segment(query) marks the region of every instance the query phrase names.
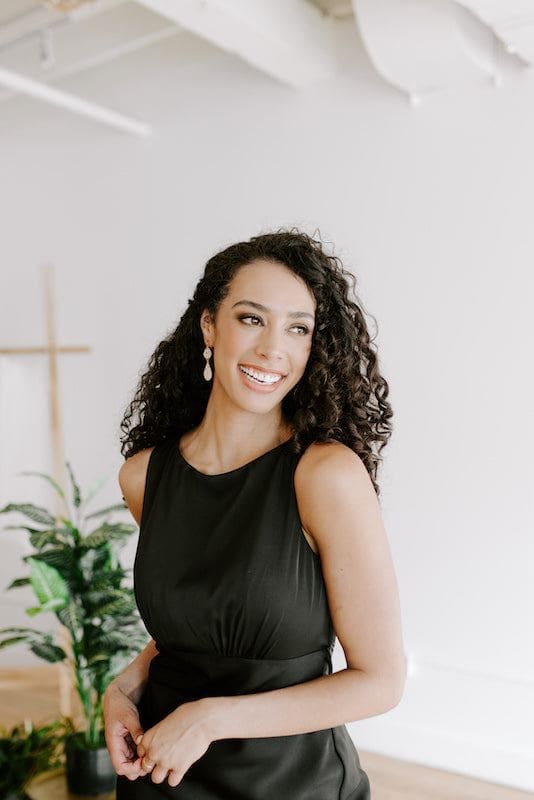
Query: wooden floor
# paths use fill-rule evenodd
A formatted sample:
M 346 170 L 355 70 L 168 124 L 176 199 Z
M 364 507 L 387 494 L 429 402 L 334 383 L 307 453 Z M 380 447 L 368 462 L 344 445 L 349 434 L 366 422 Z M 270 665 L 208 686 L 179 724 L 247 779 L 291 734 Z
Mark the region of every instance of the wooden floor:
M 368 773 L 373 800 L 533 800 L 534 794 L 462 776 L 454 773 L 418 765 L 358 749 L 362 767 Z M 0 669 L 0 725 L 11 727 L 27 718 L 32 720 L 34 724 L 51 722 L 59 714 L 57 665 L 45 665 L 41 667 Z M 38 786 L 29 793 L 36 800 L 69 798 L 60 776 Z M 83 727 L 83 719 L 77 695 L 72 691 L 73 717 L 79 727 Z

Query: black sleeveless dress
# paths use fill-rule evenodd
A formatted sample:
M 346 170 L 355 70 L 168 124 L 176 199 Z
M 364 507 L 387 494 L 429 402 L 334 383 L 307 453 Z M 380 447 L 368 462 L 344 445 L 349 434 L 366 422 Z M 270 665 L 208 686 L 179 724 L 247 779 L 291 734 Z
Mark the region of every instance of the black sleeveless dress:
M 213 475 L 203 474 L 185 460 L 175 440 L 167 440 L 153 448 L 148 465 L 140 529 L 133 570 L 135 597 L 140 614 L 159 651 L 150 663 L 148 678 L 138 705 L 141 725 L 146 731 L 182 703 L 203 697 L 249 694 L 291 686 L 332 672 L 331 656 L 335 639 L 320 562 L 302 533 L 293 480 L 298 457 L 292 452 L 290 439 L 235 470 Z M 150 773 L 133 780 L 118 774 L 115 795 L 120 800 L 156 800 L 164 797 L 182 800 L 370 800 L 369 778 L 361 767 L 358 753 L 344 724 L 340 726 L 297 735 L 215 740 L 198 760 L 192 764 L 176 787 L 152 781 Z

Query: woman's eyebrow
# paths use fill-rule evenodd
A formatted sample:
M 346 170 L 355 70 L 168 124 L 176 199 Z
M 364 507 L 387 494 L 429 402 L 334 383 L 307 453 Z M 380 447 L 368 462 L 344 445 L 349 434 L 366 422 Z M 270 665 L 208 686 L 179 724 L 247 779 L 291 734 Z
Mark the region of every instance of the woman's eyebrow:
M 233 308 L 239 305 L 249 305 L 261 311 L 268 312 L 272 310 L 267 307 L 259 303 L 253 301 L 247 300 L 240 300 L 233 304 L 232 307 Z M 307 312 L 299 311 L 291 311 L 293 312 L 288 312 L 287 316 L 292 318 L 301 317 L 308 317 L 313 321 L 315 317 Z

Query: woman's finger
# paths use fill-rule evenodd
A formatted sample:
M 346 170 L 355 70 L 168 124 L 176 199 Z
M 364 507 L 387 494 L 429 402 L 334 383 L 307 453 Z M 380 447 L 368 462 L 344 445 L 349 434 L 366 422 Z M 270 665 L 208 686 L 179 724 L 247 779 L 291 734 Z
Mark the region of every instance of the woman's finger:
M 170 786 L 175 787 L 181 782 L 184 773 L 178 771 L 173 769 L 169 771 L 168 782 Z
M 157 764 L 152 771 L 151 776 L 153 783 L 160 783 L 164 782 L 167 777 L 169 770 L 166 768 Z

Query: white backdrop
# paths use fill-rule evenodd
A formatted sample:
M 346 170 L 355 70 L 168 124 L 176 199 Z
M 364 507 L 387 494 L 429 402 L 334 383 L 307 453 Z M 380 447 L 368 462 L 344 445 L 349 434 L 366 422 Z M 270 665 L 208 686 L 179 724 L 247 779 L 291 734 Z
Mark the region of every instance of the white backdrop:
M 23 471 L 50 472 L 51 458 L 51 442 L 49 432 L 48 394 L 47 383 L 48 370 L 45 358 L 35 355 L 13 356 L 3 355 L 0 359 L 0 509 L 11 503 L 30 502 L 47 507 L 52 498 L 44 480 L 36 476 L 19 475 Z M 21 558 L 33 552 L 26 531 L 5 529 L 6 526 L 20 524 L 32 526 L 32 522 L 16 512 L 0 514 L 0 627 L 19 626 L 55 630 L 55 616 L 39 615 L 31 618 L 25 614 L 25 609 L 36 604 L 34 593 L 28 586 L 6 589 L 14 578 L 27 576 L 30 572 Z M 20 647 L 1 650 L 1 665 L 15 665 L 29 659 Z M 39 663 L 38 659 L 29 651 L 32 661 Z M 4 315 L 7 310 L 8 303 L 2 303 Z

